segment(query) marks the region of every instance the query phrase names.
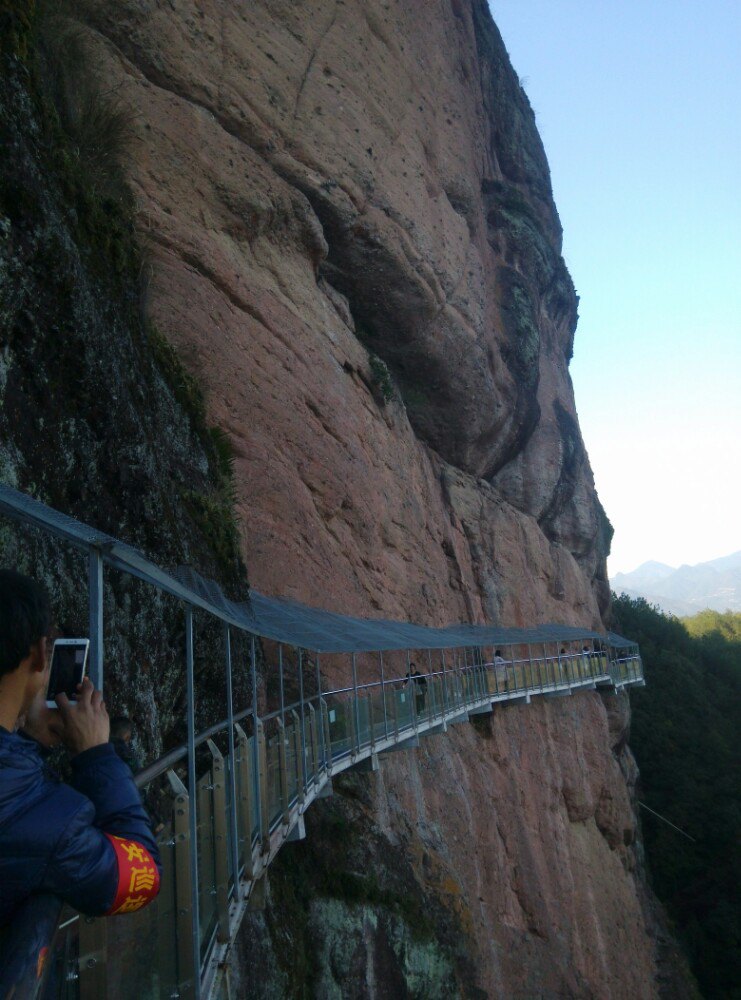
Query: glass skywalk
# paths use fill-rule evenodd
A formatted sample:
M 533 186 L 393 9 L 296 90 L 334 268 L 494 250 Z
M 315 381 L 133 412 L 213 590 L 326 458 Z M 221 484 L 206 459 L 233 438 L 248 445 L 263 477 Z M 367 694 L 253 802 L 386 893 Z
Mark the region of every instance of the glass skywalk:
M 154 904 L 129 916 L 92 920 L 67 911 L 61 914 L 43 996 L 58 998 L 208 998 L 226 996 L 225 958 L 247 908 L 261 905 L 267 868 L 284 843 L 304 837 L 304 813 L 316 798 L 331 794 L 332 776 L 349 768 L 375 769 L 384 754 L 418 745 L 420 738 L 439 733 L 497 705 L 593 689 L 644 684 L 638 647 L 623 637 L 570 626 L 547 625 L 524 629 L 500 629 L 463 625 L 434 630 L 404 623 L 350 618 L 255 594 L 245 603 L 229 602 L 216 585 L 184 569 L 172 576 L 147 560 L 140 552 L 0 484 L 0 512 L 18 526 L 20 545 L 28 528 L 82 551 L 87 559 L 92 679 L 104 686 L 104 567 L 135 578 L 177 602 L 184 632 L 185 738 L 138 774 L 137 781 L 148 807 L 162 825 L 159 839 L 164 865 L 163 889 Z M 222 710 L 209 725 L 196 727 L 199 684 L 223 677 Z M 206 656 L 209 678 L 197 666 Z M 424 680 L 412 676 L 413 664 Z

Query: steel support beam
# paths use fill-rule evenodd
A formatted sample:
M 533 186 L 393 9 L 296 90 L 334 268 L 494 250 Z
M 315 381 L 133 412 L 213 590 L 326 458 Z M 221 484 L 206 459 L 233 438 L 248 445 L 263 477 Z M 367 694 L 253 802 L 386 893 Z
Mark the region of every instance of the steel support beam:
M 101 551 L 93 547 L 89 552 L 88 576 L 89 588 L 89 636 L 90 642 L 88 668 L 88 674 L 95 688 L 102 692 L 104 688 L 103 643 L 103 625 L 104 619 L 103 596 L 103 561 Z
M 193 888 L 190 855 L 191 826 L 190 819 L 190 799 L 187 788 L 173 770 L 168 770 L 167 777 L 174 796 L 172 820 L 175 882 L 177 971 L 179 997 L 183 1000 L 194 1000 L 200 992 L 199 948 L 194 948 L 195 942 L 192 925 Z

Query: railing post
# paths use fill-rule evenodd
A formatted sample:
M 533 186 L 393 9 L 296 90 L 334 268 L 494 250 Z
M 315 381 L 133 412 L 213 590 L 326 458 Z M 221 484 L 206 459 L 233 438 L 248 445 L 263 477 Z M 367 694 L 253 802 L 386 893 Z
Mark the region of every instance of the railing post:
M 79 934 L 79 957 L 78 961 L 79 977 L 79 1000 L 96 1000 L 107 995 L 107 927 L 106 918 L 87 917 L 80 915 Z
M 166 774 L 174 795 L 172 828 L 173 834 L 176 914 L 177 931 L 176 935 L 178 994 L 181 1000 L 192 1000 L 200 994 L 200 984 L 199 950 L 194 950 L 194 936 L 192 932 L 192 918 L 193 892 L 190 856 L 191 825 L 190 820 L 190 800 L 188 791 L 174 771 L 170 769 Z
M 278 649 L 279 671 L 280 710 L 283 725 L 285 726 L 285 708 L 284 685 L 283 658 L 283 653 L 282 644 L 280 644 Z
M 523 676 L 526 690 L 530 690 L 534 686 L 533 681 L 533 676 L 529 662 L 525 662 L 524 659 L 520 659 Z M 513 651 L 513 657 L 514 655 L 514 647 L 512 647 Z
M 103 692 L 104 684 L 103 659 L 103 562 L 101 550 L 93 547 L 89 552 L 88 574 L 89 588 L 89 636 L 90 640 L 88 673 L 95 688 Z
M 527 664 L 530 669 L 530 687 L 534 687 L 533 679 L 535 676 L 533 669 L 533 657 L 532 650 L 528 642 L 527 651 Z M 526 675 L 524 657 L 523 656 L 522 673 L 523 679 Z M 540 671 L 538 671 L 538 680 L 541 679 Z
M 302 753 L 301 758 L 301 770 L 303 793 L 305 797 L 308 786 L 308 780 L 306 754 L 307 745 L 305 717 L 304 695 L 303 672 L 303 651 L 299 648 L 297 651 L 297 655 L 299 682 L 299 699 Z
M 428 658 L 428 663 L 427 686 L 426 691 L 430 707 L 430 720 L 436 716 L 442 718 L 443 714 L 442 700 L 440 694 L 440 686 L 439 682 L 431 676 L 431 669 L 429 657 Z
M 388 718 L 385 687 L 385 676 L 383 656 L 382 651 L 379 651 L 380 670 L 383 708 L 384 730 L 384 737 L 388 739 Z
M 244 730 L 238 722 L 234 726 L 237 737 L 239 765 L 239 809 L 245 836 L 244 865 L 246 877 L 251 880 L 254 876 L 255 872 L 252 847 L 252 832 L 254 821 L 252 768 L 252 760 L 250 756 L 248 738 Z
M 266 752 L 264 742 L 264 731 L 258 713 L 256 663 L 256 649 L 255 636 L 250 635 L 250 664 L 252 691 L 253 743 L 252 754 L 252 776 L 254 780 L 253 793 L 251 802 L 254 807 L 260 843 L 260 849 L 263 853 L 269 849 L 268 837 L 265 833 L 265 824 L 269 825 L 269 819 L 265 817 L 266 783 Z
M 320 700 L 324 748 L 324 763 L 327 774 L 331 776 L 332 770 L 332 757 L 331 736 L 329 722 L 329 712 L 326 700 L 322 697 Z
M 482 673 L 480 664 L 477 661 L 475 648 L 471 648 L 471 668 L 473 673 L 474 679 L 475 700 L 478 702 L 484 700 L 484 690 L 482 680 Z
M 418 723 L 416 707 L 416 682 L 412 679 L 411 670 L 411 664 L 408 651 L 407 652 L 408 671 L 406 683 L 408 686 L 411 705 L 411 718 L 413 730 L 416 734 L 418 727 Z
M 258 718 L 255 736 L 256 740 L 258 769 L 258 781 L 259 827 L 262 853 L 269 852 L 269 830 L 270 824 L 268 790 L 267 761 L 267 750 L 263 723 Z
M 319 745 L 319 737 L 317 729 L 317 721 L 316 712 L 313 705 L 310 701 L 308 704 L 309 714 L 309 728 L 311 736 L 313 772 L 313 779 L 315 787 L 318 783 L 319 772 L 320 768 Z
M 315 662 L 315 666 L 317 689 L 317 695 L 319 711 L 320 754 L 321 753 L 322 766 L 326 768 L 326 757 L 325 734 L 324 721 L 322 705 L 323 700 L 322 695 L 320 662 L 320 654 L 316 652 Z
M 350 732 L 349 734 L 350 744 L 349 748 L 350 752 L 351 760 L 355 760 L 358 750 L 357 719 L 357 700 L 353 698 L 353 703 L 349 707 L 350 710 L 347 713 L 347 721 Z
M 501 693 L 500 688 L 498 672 L 498 667 L 496 661 L 496 646 L 491 646 L 491 662 L 494 679 L 495 695 L 499 695 Z M 506 692 L 506 668 L 504 670 L 505 676 L 504 688 Z
M 223 756 L 214 742 L 208 738 L 207 744 L 212 757 L 211 772 L 214 834 L 214 864 L 216 888 L 217 918 L 218 923 L 217 932 L 218 940 L 222 943 L 228 942 L 230 938 L 229 913 L 229 881 L 227 839 L 227 822 L 226 769 Z
M 290 804 L 288 777 L 285 727 L 281 718 L 276 718 L 278 733 L 279 766 L 281 790 L 282 808 L 282 820 L 285 825 L 289 823 Z
M 507 690 L 510 691 L 510 678 L 512 685 L 512 690 L 517 691 L 520 687 L 517 666 L 514 655 L 513 647 L 504 646 L 505 656 L 504 658 L 509 667 L 505 667 L 505 674 Z M 507 660 L 507 654 L 509 658 Z
M 353 651 L 351 655 L 352 670 L 353 690 L 355 725 L 355 752 L 359 752 L 360 724 L 357 681 L 357 676 L 356 655 Z
M 433 692 L 435 689 L 435 683 L 432 677 L 432 650 L 428 648 L 427 653 L 427 675 L 430 679 L 430 688 Z M 396 732 L 397 738 L 399 734 L 398 726 Z
M 442 670 L 443 678 L 442 676 L 443 696 L 443 702 L 444 714 L 448 714 L 448 706 L 449 702 L 447 684 L 446 664 L 445 659 L 445 653 L 444 649 L 441 649 Z
M 366 699 L 368 708 L 369 740 L 371 749 L 375 749 L 374 715 L 372 697 L 370 690 L 366 690 Z
M 230 632 L 229 626 L 225 624 L 224 628 L 225 646 L 225 657 L 227 692 L 229 772 L 228 777 L 228 791 L 231 843 L 231 861 L 234 889 L 234 896 L 237 901 L 241 898 L 239 876 L 238 832 L 237 813 L 236 766 L 236 752 L 234 734 L 233 686 Z
M 398 741 L 399 734 L 396 689 L 392 684 L 391 714 L 392 718 L 394 735 L 396 740 Z
M 299 726 L 299 718 L 294 709 L 291 713 L 293 720 L 294 746 L 295 765 L 296 771 L 297 799 L 299 806 L 303 806 L 305 795 L 302 780 L 303 767 L 301 761 L 303 756 L 302 739 L 301 730 Z
M 193 612 L 191 606 L 186 606 L 185 615 L 186 645 L 187 728 L 187 754 L 189 794 L 191 798 L 189 813 L 190 836 L 189 843 L 191 881 L 191 925 L 192 945 L 198 971 L 194 986 L 194 997 L 199 1000 L 200 995 L 200 932 L 198 887 L 199 883 L 197 839 L 197 817 L 196 796 L 197 784 L 195 750 L 195 704 L 194 681 L 193 618 Z

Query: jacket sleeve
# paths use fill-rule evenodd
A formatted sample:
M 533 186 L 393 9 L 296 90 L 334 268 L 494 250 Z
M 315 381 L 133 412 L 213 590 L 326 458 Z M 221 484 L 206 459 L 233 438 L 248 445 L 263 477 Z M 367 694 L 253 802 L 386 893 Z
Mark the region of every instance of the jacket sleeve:
M 158 894 L 161 869 L 159 852 L 137 789 L 129 769 L 119 760 L 109 743 L 84 752 L 72 759 L 73 785 L 84 797 L 65 826 L 53 850 L 43 878 L 43 889 L 55 893 L 84 914 L 95 915 L 131 912 L 144 906 Z
M 95 825 L 106 833 L 135 840 L 144 846 L 160 867 L 160 861 L 158 848 L 151 829 L 151 825 L 130 769 L 118 756 L 111 743 L 106 743 L 76 755 L 72 760 L 72 786 L 92 801 L 95 808 Z

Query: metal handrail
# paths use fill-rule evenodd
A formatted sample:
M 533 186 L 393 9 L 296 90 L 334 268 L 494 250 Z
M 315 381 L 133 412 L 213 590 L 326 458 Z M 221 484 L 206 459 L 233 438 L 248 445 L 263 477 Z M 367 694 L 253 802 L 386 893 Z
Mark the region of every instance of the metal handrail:
M 138 787 L 144 787 L 185 758 L 189 744 L 185 741 L 136 773 L 135 780 Z M 502 665 L 489 662 L 450 669 L 472 677 L 482 668 L 495 670 L 497 666 L 506 668 L 511 666 L 556 663 L 563 663 L 569 660 L 582 660 L 586 657 L 581 653 L 575 653 L 560 657 L 554 656 L 507 660 Z M 411 682 L 408 677 L 386 678 L 384 682 L 378 681 L 359 683 L 356 688 L 348 687 L 326 690 L 321 697 L 327 699 L 342 694 L 372 690 L 377 690 L 396 685 L 406 685 Z M 202 745 L 215 735 L 228 730 L 230 722 L 228 717 L 196 734 L 194 742 L 196 748 Z M 280 718 L 282 713 L 288 714 L 301 704 L 308 705 L 321 699 L 319 695 L 314 695 L 301 702 L 296 702 L 259 717 L 263 723 Z M 246 708 L 234 714 L 233 721 L 239 722 L 251 715 L 251 708 Z M 445 677 L 443 670 L 421 675 L 425 680 Z M 633 661 L 636 657 L 623 657 L 608 662 L 614 664 Z M 580 683 L 585 683 L 594 678 L 583 678 Z M 595 660 L 598 656 L 589 656 Z M 600 676 L 608 677 L 607 673 Z M 535 687 L 543 686 L 536 683 Z M 572 682 L 571 686 L 577 686 Z
M 644 683 L 637 648 L 608 660 L 604 652 L 549 655 L 544 642 L 542 657 L 534 657 L 527 642 L 509 646 L 503 679 L 500 664 L 486 657 L 484 647 L 449 647 L 440 649 L 441 669 L 434 669 L 429 648 L 426 694 L 408 676 L 387 676 L 382 653 L 378 658 L 379 680 L 358 682 L 355 654 L 352 654 L 352 685 L 323 691 L 318 652 L 314 659 L 318 692 L 305 698 L 303 650 L 296 650 L 300 699 L 287 705 L 284 700 L 283 645 L 278 643 L 280 707 L 261 716 L 257 698 L 257 649 L 254 629 L 243 619 L 195 592 L 130 547 L 0 484 L 0 513 L 52 535 L 89 554 L 90 664 L 94 683 L 103 687 L 103 564 L 141 580 L 181 601 L 185 614 L 187 740 L 166 752 L 136 775 L 137 786 L 144 788 L 165 776 L 169 784 L 172 807 L 162 848 L 173 870 L 162 884 L 177 897 L 164 908 L 177 921 L 174 995 L 195 1000 L 214 996 L 219 974 L 254 887 L 309 805 L 331 780 L 332 774 L 416 737 L 468 718 L 468 712 L 490 710 L 494 702 L 530 699 L 531 695 L 569 692 L 580 687 Z M 195 730 L 194 609 L 202 610 L 224 624 L 227 716 L 201 731 Z M 64 923 L 64 935 L 76 934 L 80 989 L 85 995 L 106 996 L 107 928 L 105 921 L 71 918 Z M 230 630 L 234 627 L 249 638 L 252 704 L 236 712 L 233 705 Z M 196 749 L 208 746 L 212 763 L 203 775 L 196 772 Z M 212 739 L 226 733 L 228 746 L 224 757 Z M 277 732 L 267 740 L 265 726 L 274 722 Z M 513 655 L 527 644 L 527 659 Z M 251 717 L 251 736 L 240 725 Z M 401 689 L 411 683 L 407 705 Z M 205 882 L 209 870 L 214 874 L 212 888 Z

